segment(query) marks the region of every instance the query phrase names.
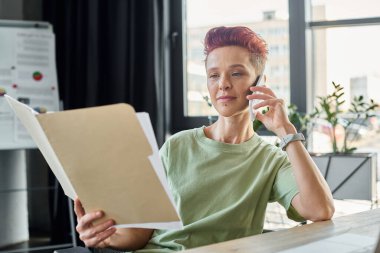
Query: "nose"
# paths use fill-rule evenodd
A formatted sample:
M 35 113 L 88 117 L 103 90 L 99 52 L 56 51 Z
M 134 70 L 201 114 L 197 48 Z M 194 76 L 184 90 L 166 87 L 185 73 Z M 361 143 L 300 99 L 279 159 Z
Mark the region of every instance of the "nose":
M 225 90 L 230 89 L 231 87 L 231 83 L 228 77 L 224 75 L 222 75 L 219 80 L 219 89 L 224 91 Z

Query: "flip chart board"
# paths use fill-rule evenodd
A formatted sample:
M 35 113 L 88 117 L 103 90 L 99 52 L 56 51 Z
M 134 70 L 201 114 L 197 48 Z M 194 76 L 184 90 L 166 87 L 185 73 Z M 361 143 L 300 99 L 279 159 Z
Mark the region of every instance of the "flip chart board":
M 9 106 L 5 101 L 4 94 L 7 94 L 26 104 L 40 112 L 49 111 L 59 111 L 59 106 L 58 85 L 56 69 L 55 54 L 55 37 L 52 31 L 51 25 L 43 22 L 39 23 L 27 21 L 10 21 L 0 20 L 0 150 L 35 148 L 36 146 Z

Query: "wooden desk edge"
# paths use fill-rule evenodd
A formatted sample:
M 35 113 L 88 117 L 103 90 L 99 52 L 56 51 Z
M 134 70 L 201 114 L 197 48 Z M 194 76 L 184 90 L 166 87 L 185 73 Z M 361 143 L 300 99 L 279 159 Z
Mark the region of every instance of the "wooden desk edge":
M 340 217 L 331 220 L 314 223 L 283 230 L 257 235 L 224 242 L 214 244 L 187 250 L 184 252 L 195 253 L 205 253 L 216 252 L 220 253 L 227 252 L 258 252 L 262 253 L 267 252 L 274 252 L 292 248 L 316 241 L 348 232 L 375 237 L 377 237 L 380 229 L 380 208 Z

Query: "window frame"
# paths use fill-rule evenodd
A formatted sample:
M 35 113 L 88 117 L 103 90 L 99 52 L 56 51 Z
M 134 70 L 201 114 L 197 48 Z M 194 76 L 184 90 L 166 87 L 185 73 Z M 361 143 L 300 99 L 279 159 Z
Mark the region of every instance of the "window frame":
M 186 31 L 185 8 L 183 8 L 185 0 L 170 0 L 170 30 L 171 56 L 170 95 L 171 121 L 169 129 L 171 134 L 175 133 L 179 131 L 196 127 L 207 124 L 208 120 L 206 116 L 190 117 L 184 115 L 185 109 L 184 101 L 187 89 L 186 84 L 186 62 L 183 57 L 186 53 L 186 41 L 182 38 L 186 38 Z

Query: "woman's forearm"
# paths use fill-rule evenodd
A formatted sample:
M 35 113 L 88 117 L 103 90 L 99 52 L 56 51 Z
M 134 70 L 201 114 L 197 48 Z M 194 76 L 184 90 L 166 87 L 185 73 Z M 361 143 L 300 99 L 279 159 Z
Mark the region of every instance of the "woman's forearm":
M 304 146 L 300 141 L 294 141 L 296 142 L 289 143 L 286 150 L 294 171 L 294 175 L 299 189 L 299 195 L 294 198 L 292 202 L 293 205 L 300 214 L 305 218 L 314 221 L 327 220 L 332 218 L 335 209 L 334 208 L 333 198 L 330 189 L 325 180 Z

